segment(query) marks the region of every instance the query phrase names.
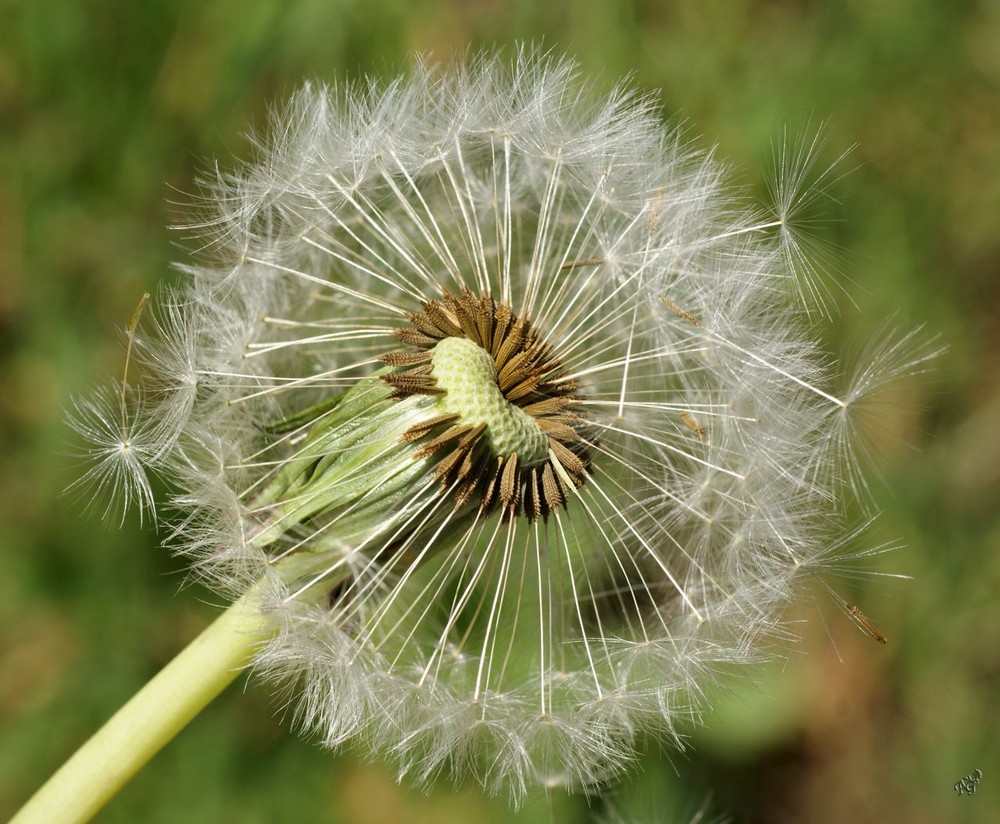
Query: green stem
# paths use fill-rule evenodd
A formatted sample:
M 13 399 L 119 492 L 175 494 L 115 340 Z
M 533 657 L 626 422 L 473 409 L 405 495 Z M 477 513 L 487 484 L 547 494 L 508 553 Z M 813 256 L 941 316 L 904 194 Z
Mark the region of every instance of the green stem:
M 259 587 L 254 587 L 220 616 L 130 700 L 53 775 L 12 819 L 11 824 L 69 824 L 88 821 L 164 746 L 227 686 L 251 661 L 258 648 L 274 635 L 274 623 L 258 609 Z

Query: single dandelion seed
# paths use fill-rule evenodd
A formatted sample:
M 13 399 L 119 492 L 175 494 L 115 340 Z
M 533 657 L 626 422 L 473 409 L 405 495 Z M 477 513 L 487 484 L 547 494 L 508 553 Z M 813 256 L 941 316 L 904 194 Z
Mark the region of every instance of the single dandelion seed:
M 693 326 L 698 326 L 699 324 L 698 320 L 692 315 L 681 307 L 674 301 L 669 298 L 660 296 L 660 300 L 662 303 L 679 317 L 685 320 Z
M 883 645 L 887 644 L 887 638 L 871 620 L 868 616 L 863 613 L 858 606 L 849 603 L 848 610 L 850 615 L 861 629 L 870 637 Z
M 121 522 L 135 503 L 141 518 L 146 514 L 155 514 L 155 505 L 146 470 L 158 448 L 159 435 L 155 421 L 147 416 L 147 401 L 144 393 L 133 389 L 129 383 L 129 369 L 138 326 L 150 296 L 146 292 L 137 305 L 126 328 L 126 352 L 121 381 L 108 390 L 99 391 L 89 398 L 75 399 L 70 418 L 71 425 L 85 440 L 87 446 L 77 454 L 89 464 L 86 471 L 68 488 L 68 492 L 85 494 L 95 506 L 105 505 L 101 515 L 104 520 L 112 520 L 117 510 Z
M 691 415 L 685 411 L 681 411 L 679 414 L 681 419 L 686 427 L 700 440 L 705 440 L 707 433 L 704 427 Z

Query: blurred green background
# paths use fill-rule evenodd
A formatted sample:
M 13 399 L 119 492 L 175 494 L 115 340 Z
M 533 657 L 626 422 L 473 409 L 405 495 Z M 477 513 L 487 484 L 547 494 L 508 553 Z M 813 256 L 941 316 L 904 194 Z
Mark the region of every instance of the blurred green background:
M 786 126 L 793 135 L 826 120 L 826 162 L 858 143 L 824 208 L 831 220 L 823 236 L 841 247 L 855 302 L 822 330 L 835 352 L 863 339 L 893 312 L 902 328 L 923 322 L 951 346 L 933 382 L 910 391 L 916 414 L 898 414 L 905 444 L 884 450 L 884 482 L 873 485 L 883 511 L 867 539 L 873 544 L 899 537 L 905 548 L 874 560 L 872 569 L 910 574 L 912 582 L 845 584 L 844 596 L 861 604 L 891 640 L 882 648 L 859 632 L 826 598 L 803 611 L 803 638 L 784 663 L 759 670 L 755 684 L 733 682 L 683 755 L 650 746 L 641 776 L 603 799 L 539 798 L 516 814 L 468 789 L 443 786 L 428 796 L 397 787 L 388 768 L 325 752 L 294 734 L 268 689 L 254 682 L 229 690 L 156 759 L 97 819 L 104 822 L 565 822 L 591 820 L 613 802 L 624 821 L 687 821 L 703 804 L 740 822 L 993 822 L 1000 798 L 1000 3 L 964 1 L 575 2 L 530 0 L 94 2 L 0 2 L 0 668 L 0 817 L 12 812 L 87 736 L 217 614 L 214 595 L 183 586 L 183 567 L 157 547 L 157 533 L 129 519 L 121 531 L 101 524 L 60 492 L 76 475 L 63 415 L 70 395 L 122 371 L 121 330 L 143 292 L 174 277 L 169 262 L 185 259 L 167 226 L 202 163 L 248 155 L 243 133 L 304 80 L 398 72 L 410 52 L 538 40 L 577 57 L 587 72 L 609 83 L 630 72 L 638 86 L 661 93 L 666 116 L 686 121 L 690 138 L 734 163 L 734 182 L 763 195 L 771 148 Z M 974 797 L 956 795 L 952 785 L 978 767 L 984 776 Z

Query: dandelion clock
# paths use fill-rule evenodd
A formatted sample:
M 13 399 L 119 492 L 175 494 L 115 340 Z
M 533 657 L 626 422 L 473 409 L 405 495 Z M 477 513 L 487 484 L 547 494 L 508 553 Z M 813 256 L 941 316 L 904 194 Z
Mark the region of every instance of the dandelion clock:
M 602 96 L 580 80 L 574 63 L 524 49 L 511 60 L 490 53 L 444 67 L 422 62 L 394 83 L 303 87 L 273 119 L 251 162 L 206 183 L 188 225 L 201 252 L 177 288 L 162 290 L 130 324 L 127 380 L 77 407 L 77 424 L 91 443 L 87 481 L 151 509 L 150 472 L 166 479 L 174 521 L 161 524 L 172 549 L 190 559 L 192 572 L 234 605 L 110 722 L 21 812 L 18 821 L 85 820 L 160 746 L 245 667 L 276 684 L 301 726 L 331 748 L 350 742 L 397 764 L 401 778 L 421 784 L 447 774 L 519 801 L 535 786 L 591 789 L 629 770 L 640 733 L 676 743 L 719 672 L 758 660 L 792 599 L 821 577 L 848 528 L 839 512 L 864 490 L 849 456 L 866 398 L 883 382 L 920 370 L 931 353 L 909 334 L 875 347 L 846 387 L 810 333 L 809 304 L 823 293 L 788 216 L 813 192 L 795 189 L 809 152 L 779 180 L 776 214 L 757 214 L 732 197 L 718 163 L 663 127 L 655 102 L 623 88 Z

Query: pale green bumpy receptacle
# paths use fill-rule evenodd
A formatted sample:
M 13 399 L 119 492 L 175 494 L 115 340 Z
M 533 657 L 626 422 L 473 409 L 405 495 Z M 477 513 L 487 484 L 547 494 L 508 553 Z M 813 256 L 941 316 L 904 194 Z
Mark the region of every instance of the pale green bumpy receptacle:
M 498 386 L 496 369 L 492 355 L 467 338 L 447 337 L 437 342 L 432 355 L 432 372 L 438 388 L 445 391 L 438 401 L 447 413 L 460 415 L 463 424 L 473 426 L 486 425 L 486 436 L 495 455 L 504 457 L 516 453 L 522 466 L 529 468 L 544 461 L 548 454 L 548 439 L 532 416 L 506 399 Z

